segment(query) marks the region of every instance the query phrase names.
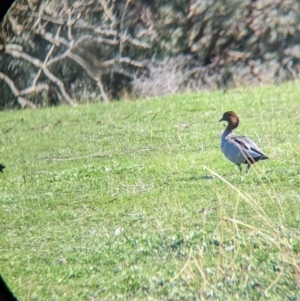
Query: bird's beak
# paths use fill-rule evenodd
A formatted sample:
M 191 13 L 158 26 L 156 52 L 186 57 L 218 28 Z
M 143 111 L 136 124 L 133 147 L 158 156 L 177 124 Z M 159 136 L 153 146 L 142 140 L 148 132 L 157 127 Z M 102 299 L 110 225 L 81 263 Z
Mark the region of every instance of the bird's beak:
M 219 122 L 224 121 L 225 121 L 223 118 L 223 116 L 219 121 Z

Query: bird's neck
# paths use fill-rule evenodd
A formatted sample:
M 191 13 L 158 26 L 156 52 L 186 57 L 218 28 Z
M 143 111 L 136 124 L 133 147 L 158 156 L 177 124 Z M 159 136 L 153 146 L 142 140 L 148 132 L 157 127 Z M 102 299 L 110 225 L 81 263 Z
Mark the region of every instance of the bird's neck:
M 233 128 L 232 127 L 228 125 L 224 131 L 222 135 L 222 138 L 225 138 L 230 135 L 233 134 Z

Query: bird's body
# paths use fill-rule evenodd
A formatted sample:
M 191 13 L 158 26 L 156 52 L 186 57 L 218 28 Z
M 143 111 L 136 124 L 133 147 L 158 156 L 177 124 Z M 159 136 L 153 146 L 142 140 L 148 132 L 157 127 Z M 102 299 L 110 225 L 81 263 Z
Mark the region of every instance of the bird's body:
M 224 131 L 221 138 L 221 149 L 227 159 L 234 163 L 242 170 L 241 164 L 247 164 L 247 170 L 249 170 L 250 166 L 256 162 L 262 160 L 269 159 L 252 140 L 245 136 L 238 136 L 233 133 L 233 130 L 238 127 L 239 123 L 239 119 L 236 113 L 229 111 L 224 113 L 220 121 L 228 121 L 228 126 Z

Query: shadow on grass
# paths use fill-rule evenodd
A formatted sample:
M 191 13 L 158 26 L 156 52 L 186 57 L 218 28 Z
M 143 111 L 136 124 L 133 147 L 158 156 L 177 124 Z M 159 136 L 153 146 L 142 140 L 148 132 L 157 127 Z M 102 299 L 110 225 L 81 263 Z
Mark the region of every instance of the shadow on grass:
M 201 176 L 197 176 L 183 177 L 176 179 L 179 181 L 183 181 L 188 182 L 204 180 L 215 180 L 216 178 L 215 176 L 211 175 L 205 175 Z

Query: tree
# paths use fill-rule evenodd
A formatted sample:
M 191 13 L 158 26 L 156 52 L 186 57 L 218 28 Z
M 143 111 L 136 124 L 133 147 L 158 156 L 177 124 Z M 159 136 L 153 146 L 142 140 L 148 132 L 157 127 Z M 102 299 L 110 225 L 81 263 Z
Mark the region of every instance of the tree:
M 109 88 L 112 83 L 121 86 L 132 78 L 131 72 L 144 67 L 144 55 L 140 55 L 139 49 L 147 50 L 152 46 L 147 42 L 148 37 L 147 30 L 142 32 L 146 27 L 140 15 L 135 13 L 143 7 L 131 1 L 119 1 L 89 0 L 85 1 L 67 0 L 58 1 L 22 0 L 15 3 L 2 25 L 2 36 L 0 64 L 0 79 L 5 82 L 14 98 L 13 104 L 17 104 L 23 107 L 34 107 L 38 104 L 64 102 L 74 106 L 76 102 L 76 87 L 82 91 L 82 86 L 86 87 L 96 85 L 103 101 L 108 101 L 114 94 L 114 90 Z M 140 25 L 139 31 L 134 25 Z
M 223 0 L 219 1 L 211 0 L 139 0 L 18 0 L 1 25 L 2 33 L 0 40 L 0 87 L 3 93 L 0 102 L 1 107 L 17 105 L 22 107 L 63 103 L 74 105 L 86 95 L 91 99 L 100 99 L 104 101 L 121 98 L 128 94 L 132 96 L 150 96 L 191 90 L 228 88 L 263 83 L 272 83 L 297 78 L 300 72 L 300 13 L 299 0 Z

